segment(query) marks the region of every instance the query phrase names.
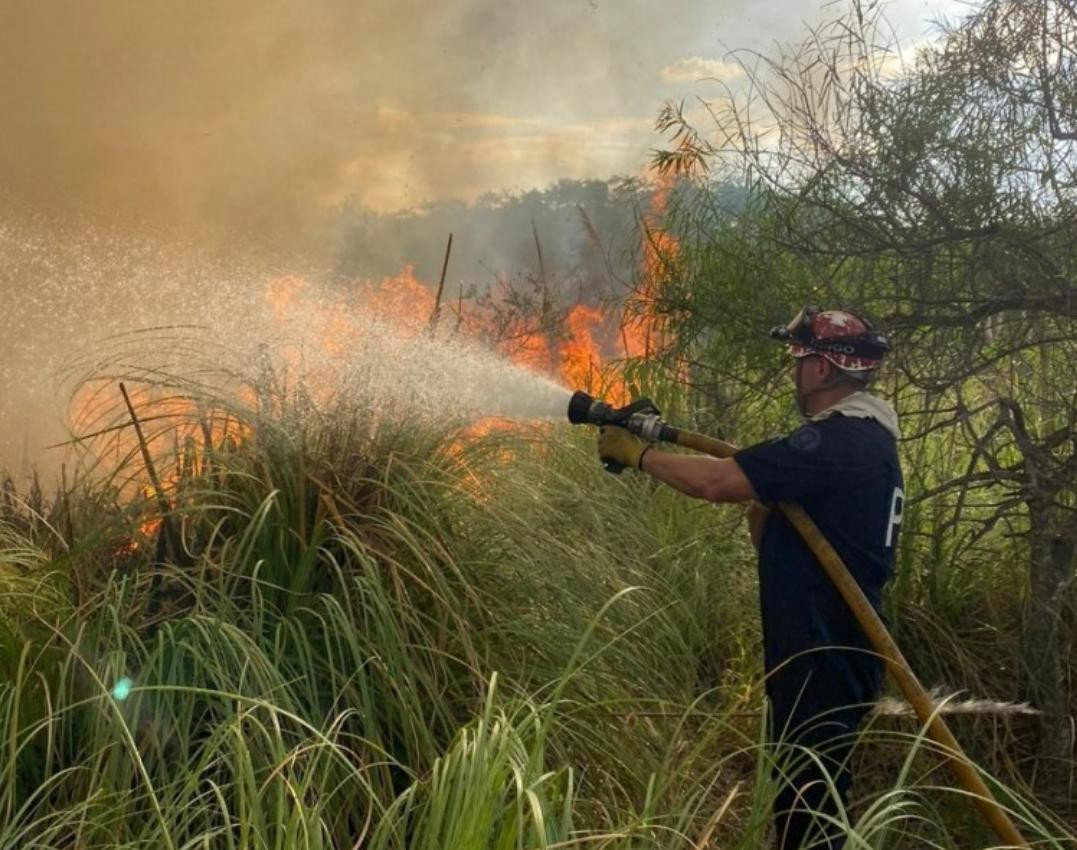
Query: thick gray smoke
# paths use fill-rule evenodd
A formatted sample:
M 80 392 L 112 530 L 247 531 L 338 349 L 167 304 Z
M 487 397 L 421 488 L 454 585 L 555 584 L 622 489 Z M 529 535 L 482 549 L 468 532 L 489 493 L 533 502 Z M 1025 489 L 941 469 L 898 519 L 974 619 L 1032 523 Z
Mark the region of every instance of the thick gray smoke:
M 8 194 L 4 205 L 50 215 L 92 216 L 95 225 L 148 226 L 163 230 L 180 226 L 201 237 L 280 235 L 301 232 L 320 194 L 334 186 L 344 165 L 354 157 L 377 106 L 372 98 L 384 69 L 374 34 L 393 40 L 413 16 L 390 14 L 388 4 L 321 2 L 252 3 L 247 0 L 150 0 L 146 2 L 59 0 L 55 2 L 6 4 L 0 28 L 0 109 L 6 130 L 0 135 L 0 182 Z

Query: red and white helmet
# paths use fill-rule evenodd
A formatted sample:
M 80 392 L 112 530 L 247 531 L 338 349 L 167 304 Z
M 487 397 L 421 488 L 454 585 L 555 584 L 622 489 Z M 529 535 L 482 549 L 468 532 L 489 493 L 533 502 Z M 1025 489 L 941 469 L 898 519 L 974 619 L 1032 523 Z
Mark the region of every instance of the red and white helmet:
M 844 371 L 855 373 L 871 372 L 878 368 L 891 346 L 886 336 L 875 331 L 867 320 L 849 311 L 841 310 L 822 310 L 815 306 L 807 306 L 786 326 L 778 326 L 771 330 L 770 337 L 788 342 L 788 351 L 795 358 L 817 355 L 822 356 Z

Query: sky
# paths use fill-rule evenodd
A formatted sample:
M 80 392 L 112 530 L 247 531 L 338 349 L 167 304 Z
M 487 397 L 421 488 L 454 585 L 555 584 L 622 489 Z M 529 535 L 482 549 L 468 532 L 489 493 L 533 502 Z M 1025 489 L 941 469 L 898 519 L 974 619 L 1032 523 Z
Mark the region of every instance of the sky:
M 729 49 L 764 49 L 801 36 L 807 24 L 836 9 L 817 0 L 546 0 L 242 0 L 52 0 L 39 3 L 6 3 L 0 15 L 0 216 L 76 217 L 103 225 L 281 239 L 309 227 L 321 210 L 346 201 L 388 212 L 436 201 L 545 186 L 561 178 L 601 178 L 644 173 L 650 150 L 663 143 L 652 127 L 662 102 L 714 93 L 709 77 L 730 77 Z M 961 13 L 958 0 L 892 0 L 886 12 L 905 46 L 931 36 L 933 18 Z

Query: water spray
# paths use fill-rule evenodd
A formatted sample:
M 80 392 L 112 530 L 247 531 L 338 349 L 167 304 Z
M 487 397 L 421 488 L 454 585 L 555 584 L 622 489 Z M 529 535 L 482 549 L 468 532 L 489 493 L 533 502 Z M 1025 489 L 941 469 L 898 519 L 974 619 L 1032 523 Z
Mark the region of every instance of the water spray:
M 880 656 L 932 741 L 938 745 L 964 789 L 968 792 L 984 819 L 1008 847 L 1028 847 L 1009 814 L 997 801 L 937 710 L 934 700 L 917 678 L 892 636 L 839 555 L 801 505 L 783 501 L 773 507 L 781 511 L 801 536 L 848 606 L 875 650 Z M 738 450 L 733 445 L 711 437 L 678 429 L 662 420 L 658 408 L 648 399 L 639 399 L 619 409 L 578 390 L 569 401 L 567 413 L 570 423 L 622 427 L 650 442 L 667 442 L 720 458 L 729 458 Z M 625 468 L 622 464 L 602 459 L 605 469 L 619 474 Z

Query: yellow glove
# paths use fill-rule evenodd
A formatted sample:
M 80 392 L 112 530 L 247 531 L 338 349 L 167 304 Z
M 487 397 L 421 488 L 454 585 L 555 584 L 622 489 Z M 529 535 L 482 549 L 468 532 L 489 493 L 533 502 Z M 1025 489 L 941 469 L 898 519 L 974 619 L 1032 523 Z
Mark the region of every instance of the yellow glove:
M 652 445 L 636 436 L 627 430 L 618 426 L 601 426 L 598 441 L 598 453 L 602 462 L 613 461 L 627 467 L 639 469 L 642 456 Z

